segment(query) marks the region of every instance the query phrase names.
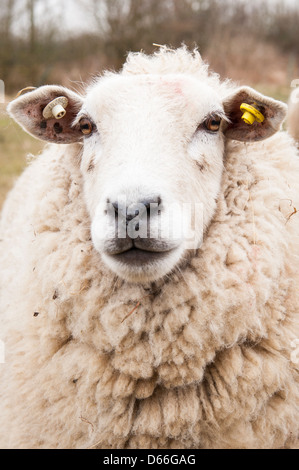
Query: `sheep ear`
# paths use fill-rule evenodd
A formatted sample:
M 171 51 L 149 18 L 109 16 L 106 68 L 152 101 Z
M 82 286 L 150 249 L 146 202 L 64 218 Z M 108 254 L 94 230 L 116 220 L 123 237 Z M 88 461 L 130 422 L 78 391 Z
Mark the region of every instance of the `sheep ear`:
M 242 141 L 258 141 L 266 139 L 278 131 L 286 115 L 287 109 L 287 105 L 281 102 L 265 96 L 248 87 L 240 87 L 231 95 L 226 98 L 223 104 L 226 114 L 230 122 L 224 122 L 223 127 L 223 132 L 227 138 Z M 256 121 L 251 124 L 246 123 L 242 118 L 244 112 L 239 107 L 244 103 L 250 105 L 257 109 L 265 119 L 261 122 Z
M 49 142 L 61 144 L 66 144 L 79 141 L 83 138 L 82 134 L 78 128 L 72 126 L 73 122 L 82 106 L 83 102 L 82 98 L 77 94 L 66 88 L 61 86 L 50 86 L 46 85 L 36 89 L 18 97 L 8 105 L 7 110 L 11 117 L 27 132 L 36 138 Z M 58 97 L 63 97 L 62 102 L 65 112 L 61 109 L 57 108 L 53 115 L 51 111 L 51 105 L 46 109 L 51 112 L 44 112 L 45 108 Z

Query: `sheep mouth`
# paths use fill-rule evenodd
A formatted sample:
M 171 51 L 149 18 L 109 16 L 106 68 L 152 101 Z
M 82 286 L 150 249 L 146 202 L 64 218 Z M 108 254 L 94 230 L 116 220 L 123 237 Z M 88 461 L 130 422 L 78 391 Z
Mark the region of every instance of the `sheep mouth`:
M 168 256 L 173 249 L 165 251 L 150 251 L 134 247 L 130 248 L 130 249 L 117 254 L 111 255 L 114 259 L 116 261 L 129 265 L 133 266 L 137 266 L 151 263 L 155 261 L 159 261 Z
M 106 245 L 106 249 L 102 251 L 103 262 L 118 276 L 129 282 L 135 283 L 156 281 L 171 272 L 175 266 L 179 263 L 184 250 L 182 245 L 168 243 L 144 243 L 140 241 L 140 246 L 138 242 L 131 240 L 130 245 L 126 243 L 120 244 L 111 243 Z

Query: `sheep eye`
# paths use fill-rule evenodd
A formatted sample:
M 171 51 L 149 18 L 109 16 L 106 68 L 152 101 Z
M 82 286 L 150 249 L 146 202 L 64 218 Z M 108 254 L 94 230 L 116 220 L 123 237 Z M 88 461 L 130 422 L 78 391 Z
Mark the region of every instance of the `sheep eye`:
M 216 132 L 220 129 L 221 119 L 217 116 L 211 116 L 204 121 L 204 125 L 206 128 L 208 130 L 212 132 Z
M 83 134 L 85 135 L 89 135 L 92 133 L 93 129 L 93 123 L 87 118 L 81 118 L 79 122 L 80 129 Z

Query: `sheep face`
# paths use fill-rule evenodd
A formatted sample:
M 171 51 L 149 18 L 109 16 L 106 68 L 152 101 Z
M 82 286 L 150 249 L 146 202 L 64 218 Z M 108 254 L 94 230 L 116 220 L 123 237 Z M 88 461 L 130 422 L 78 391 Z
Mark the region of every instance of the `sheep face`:
M 83 123 L 88 133 L 84 139 L 84 147 L 81 167 L 84 178 L 84 187 L 86 202 L 92 221 L 92 237 L 94 245 L 110 268 L 120 276 L 132 282 L 153 281 L 169 273 L 201 245 L 204 232 L 213 215 L 219 190 L 223 164 L 224 138 L 220 128 L 221 121 L 225 116 L 221 99 L 212 88 L 192 78 L 177 75 L 167 76 L 110 77 L 104 79 L 90 90 L 75 123 Z
M 226 139 L 252 142 L 265 139 L 278 131 L 286 113 L 286 106 L 247 87 L 222 86 L 217 78 L 209 76 L 205 67 L 196 62 L 200 73 L 165 73 L 107 74 L 95 82 L 83 97 L 63 87 L 57 86 L 44 86 L 14 100 L 8 107 L 9 114 L 29 133 L 42 140 L 64 144 L 80 142 L 82 150 L 81 170 L 83 177 L 85 203 L 91 217 L 91 233 L 94 246 L 110 269 L 129 282 L 152 282 L 180 268 L 199 248 L 215 211 L 222 173 Z M 240 105 L 255 106 L 264 119 L 249 125 L 243 118 Z M 170 69 L 176 56 L 171 54 Z

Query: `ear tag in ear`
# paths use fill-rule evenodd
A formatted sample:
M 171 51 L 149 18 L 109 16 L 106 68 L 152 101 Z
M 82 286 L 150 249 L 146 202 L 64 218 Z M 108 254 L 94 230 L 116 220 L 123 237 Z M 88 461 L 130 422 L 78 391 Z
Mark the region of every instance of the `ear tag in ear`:
M 58 97 L 53 100 L 44 108 L 43 113 L 43 117 L 46 119 L 54 118 L 56 119 L 60 119 L 64 117 L 66 113 L 65 109 L 68 105 L 68 100 L 66 97 L 62 96 Z
M 16 98 L 17 98 L 22 95 L 28 92 L 30 92 L 36 89 L 36 87 L 33 87 L 29 86 L 27 87 L 22 89 L 17 93 Z
M 262 113 L 255 107 L 246 103 L 242 103 L 240 107 L 240 109 L 245 112 L 244 113 L 241 118 L 242 118 L 245 123 L 251 125 L 256 121 L 260 123 L 261 122 L 263 122 L 265 118 L 264 117 Z

